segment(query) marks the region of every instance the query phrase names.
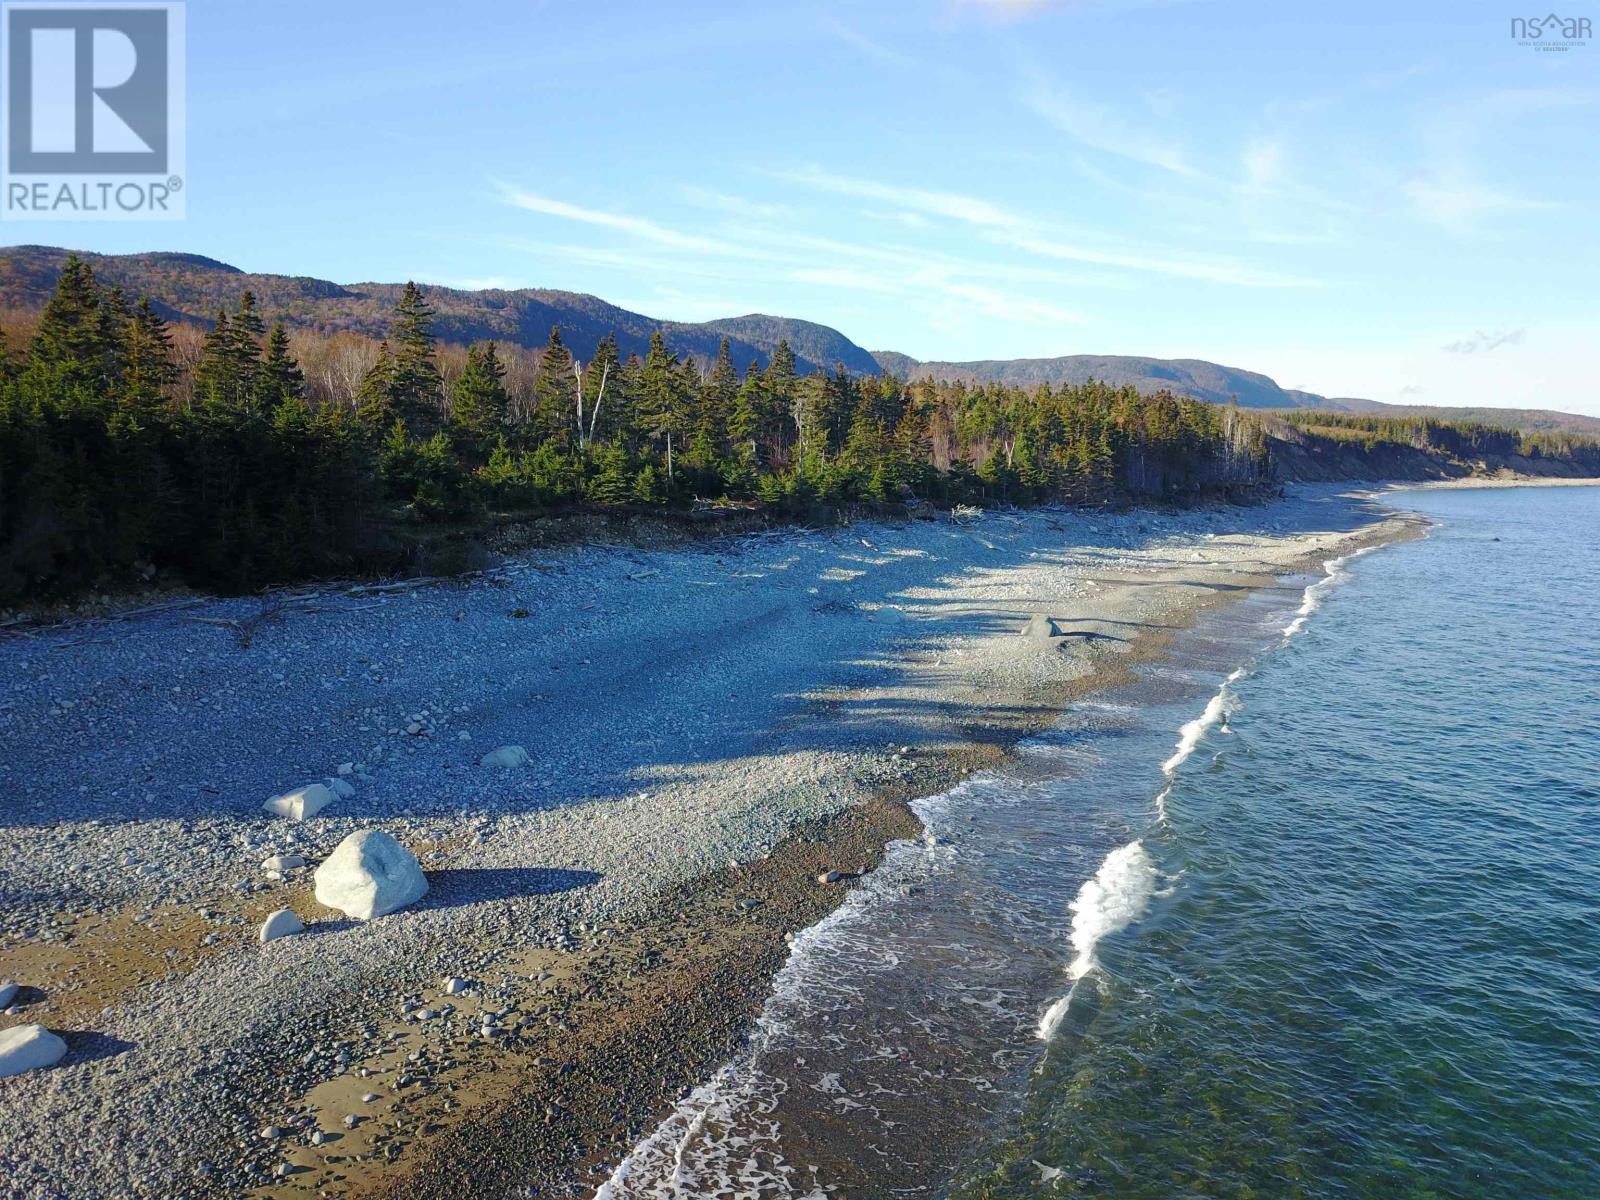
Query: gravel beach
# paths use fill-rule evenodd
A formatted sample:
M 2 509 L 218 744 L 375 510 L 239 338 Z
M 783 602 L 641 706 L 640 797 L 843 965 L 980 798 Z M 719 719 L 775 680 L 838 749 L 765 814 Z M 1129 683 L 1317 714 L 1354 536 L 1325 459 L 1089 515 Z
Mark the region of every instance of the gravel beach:
M 1361 545 L 1407 535 L 1416 525 L 1372 500 L 1309 487 L 1262 507 L 1106 514 L 1050 510 L 759 534 L 667 551 L 581 546 L 514 557 L 474 580 L 374 588 L 331 587 L 194 603 L 0 636 L 0 787 L 8 799 L 0 840 L 0 978 L 22 985 L 0 1026 L 42 1023 L 67 1040 L 60 1065 L 0 1080 L 0 1194 L 17 1197 L 592 1194 L 597 1175 L 736 1044 L 792 933 L 825 915 L 890 839 L 918 833 L 904 802 L 983 768 L 1133 654 L 1159 654 L 1163 634 L 1200 610 Z M 381 828 L 418 856 L 430 888 L 417 904 L 364 923 L 316 903 L 311 873 L 348 834 Z M 267 814 L 263 801 L 316 781 L 343 795 L 302 822 Z M 260 922 L 290 908 L 306 929 L 262 944 Z M 502 745 L 526 748 L 525 766 L 482 766 L 479 759 Z

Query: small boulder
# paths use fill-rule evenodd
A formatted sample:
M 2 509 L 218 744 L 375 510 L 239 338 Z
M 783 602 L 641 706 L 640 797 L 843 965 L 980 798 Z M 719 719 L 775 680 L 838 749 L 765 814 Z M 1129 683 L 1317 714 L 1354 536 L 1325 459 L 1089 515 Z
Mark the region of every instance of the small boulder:
M 344 778 L 335 776 L 325 778 L 324 783 L 330 792 L 340 799 L 349 799 L 357 793 L 354 785 Z
M 465 991 L 468 986 L 467 980 L 458 977 L 449 977 L 444 980 L 442 989 L 446 995 L 456 995 Z
M 841 873 L 837 870 L 829 870 L 822 873 L 817 876 L 817 882 L 823 884 L 832 884 L 838 882 L 841 878 Z
M 0 1030 L 0 1077 L 16 1075 L 34 1069 L 53 1065 L 66 1054 L 67 1047 L 62 1039 L 41 1025 L 27 1024 Z
M 0 981 L 0 1010 L 9 1007 L 17 995 L 21 986 L 11 980 Z
M 263 871 L 281 873 L 302 867 L 306 864 L 303 856 L 292 854 L 285 855 L 272 855 L 262 861 L 260 865 Z
M 390 835 L 380 830 L 368 829 L 349 835 L 315 871 L 315 896 L 320 903 L 339 910 L 353 918 L 364 920 L 390 913 L 415 902 L 427 892 L 428 884 L 416 857 Z
M 334 801 L 335 795 L 322 783 L 313 783 L 267 800 L 263 805 L 264 810 L 275 815 L 298 821 L 312 816 Z
M 488 768 L 515 768 L 527 765 L 531 759 L 525 749 L 518 745 L 505 745 L 488 752 L 480 758 L 480 766 Z
M 287 909 L 282 909 L 274 912 L 267 917 L 260 928 L 259 937 L 262 943 L 304 931 L 304 925 L 295 913 Z
M 1044 614 L 1035 612 L 1022 631 L 1023 635 L 1033 640 L 1047 640 L 1060 636 L 1053 620 Z

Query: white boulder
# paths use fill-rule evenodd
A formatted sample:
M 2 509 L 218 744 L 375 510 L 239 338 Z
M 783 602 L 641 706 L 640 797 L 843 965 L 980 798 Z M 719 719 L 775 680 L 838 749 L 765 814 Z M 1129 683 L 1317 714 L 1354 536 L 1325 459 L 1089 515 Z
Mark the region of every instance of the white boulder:
M 465 991 L 468 986 L 467 980 L 458 977 L 447 977 L 443 983 L 443 991 L 448 995 L 456 995 Z
M 518 745 L 505 745 L 488 752 L 480 758 L 480 766 L 491 768 L 515 768 L 528 765 L 530 757 L 525 749 Z
M 259 937 L 262 943 L 304 931 L 304 925 L 295 913 L 288 909 L 281 909 L 270 914 L 265 920 L 260 928 Z
M 303 856 L 295 854 L 279 855 L 270 856 L 261 862 L 261 869 L 268 872 L 282 873 L 291 870 L 301 868 L 306 864 Z
M 313 783 L 269 799 L 262 806 L 267 812 L 293 820 L 302 820 L 315 814 L 334 801 L 336 795 L 323 784 Z
M 16 1075 L 37 1068 L 53 1065 L 66 1054 L 67 1048 L 63 1040 L 43 1026 L 36 1024 L 26 1024 L 0 1030 L 0 1077 Z
M 0 1011 L 10 1006 L 20 989 L 18 984 L 9 980 L 0 981 Z
M 355 919 L 365 920 L 390 913 L 413 903 L 427 892 L 428 884 L 416 857 L 391 836 L 380 830 L 363 830 L 348 836 L 314 872 L 316 900 Z
M 353 797 L 356 793 L 355 786 L 343 777 L 326 777 L 324 784 L 337 798 L 346 799 Z
M 1032 616 L 1023 630 L 1023 635 L 1036 640 L 1047 640 L 1060 636 L 1058 631 L 1052 619 L 1045 614 L 1036 612 Z

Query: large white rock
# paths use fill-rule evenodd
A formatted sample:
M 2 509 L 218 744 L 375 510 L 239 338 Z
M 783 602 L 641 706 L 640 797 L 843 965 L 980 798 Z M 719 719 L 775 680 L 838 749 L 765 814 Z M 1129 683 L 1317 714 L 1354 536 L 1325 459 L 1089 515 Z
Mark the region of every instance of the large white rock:
M 66 1054 L 67 1048 L 64 1041 L 41 1025 L 27 1024 L 0 1030 L 0 1076 L 12 1076 L 37 1068 L 53 1065 Z
M 302 932 L 305 926 L 294 912 L 288 909 L 281 909 L 270 914 L 265 920 L 259 930 L 259 940 L 263 943 L 279 938 Z
M 363 830 L 348 836 L 314 872 L 316 900 L 325 905 L 337 909 L 354 918 L 364 920 L 390 913 L 415 902 L 428 891 L 428 883 L 415 856 L 391 836 L 380 830 Z
M 531 757 L 521 745 L 505 745 L 487 753 L 480 758 L 480 767 L 516 768 L 527 765 Z
M 1060 636 L 1053 620 L 1044 614 L 1035 612 L 1022 631 L 1024 636 L 1037 640 L 1047 640 Z
M 264 811 L 293 820 L 301 820 L 314 815 L 333 801 L 336 797 L 323 783 L 313 783 L 269 799 L 263 805 Z

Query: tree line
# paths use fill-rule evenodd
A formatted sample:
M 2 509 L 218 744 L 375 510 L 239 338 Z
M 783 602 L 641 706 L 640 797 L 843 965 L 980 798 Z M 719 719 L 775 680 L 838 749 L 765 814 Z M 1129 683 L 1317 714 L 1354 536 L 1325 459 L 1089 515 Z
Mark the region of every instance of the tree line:
M 408 283 L 395 307 L 389 338 L 360 354 L 361 368 L 336 392 L 308 377 L 299 360 L 310 355 L 325 364 L 354 344 L 348 335 L 291 334 L 246 292 L 203 333 L 168 325 L 148 299 L 132 301 L 74 256 L 32 326 L 0 341 L 0 602 L 60 595 L 161 569 L 201 586 L 236 591 L 300 578 L 401 567 L 410 533 L 585 507 L 625 511 L 740 502 L 791 518 L 857 505 L 1078 503 L 1096 505 L 1253 487 L 1269 473 L 1264 432 L 1248 415 L 1187 399 L 1095 384 L 1030 389 L 800 371 L 786 342 L 763 364 L 733 364 L 726 344 L 709 364 L 673 353 L 658 331 L 645 355 L 622 357 L 611 335 L 580 360 L 555 330 L 531 364 L 518 347 L 438 345 L 425 293 Z
M 1385 416 L 1304 410 L 1279 411 L 1278 416 L 1304 431 L 1359 443 L 1369 452 L 1385 443 L 1445 454 L 1458 460 L 1517 457 L 1567 463 L 1592 472 L 1600 472 L 1600 441 L 1579 434 L 1563 432 L 1525 432 L 1478 422 L 1446 421 L 1421 416 Z

